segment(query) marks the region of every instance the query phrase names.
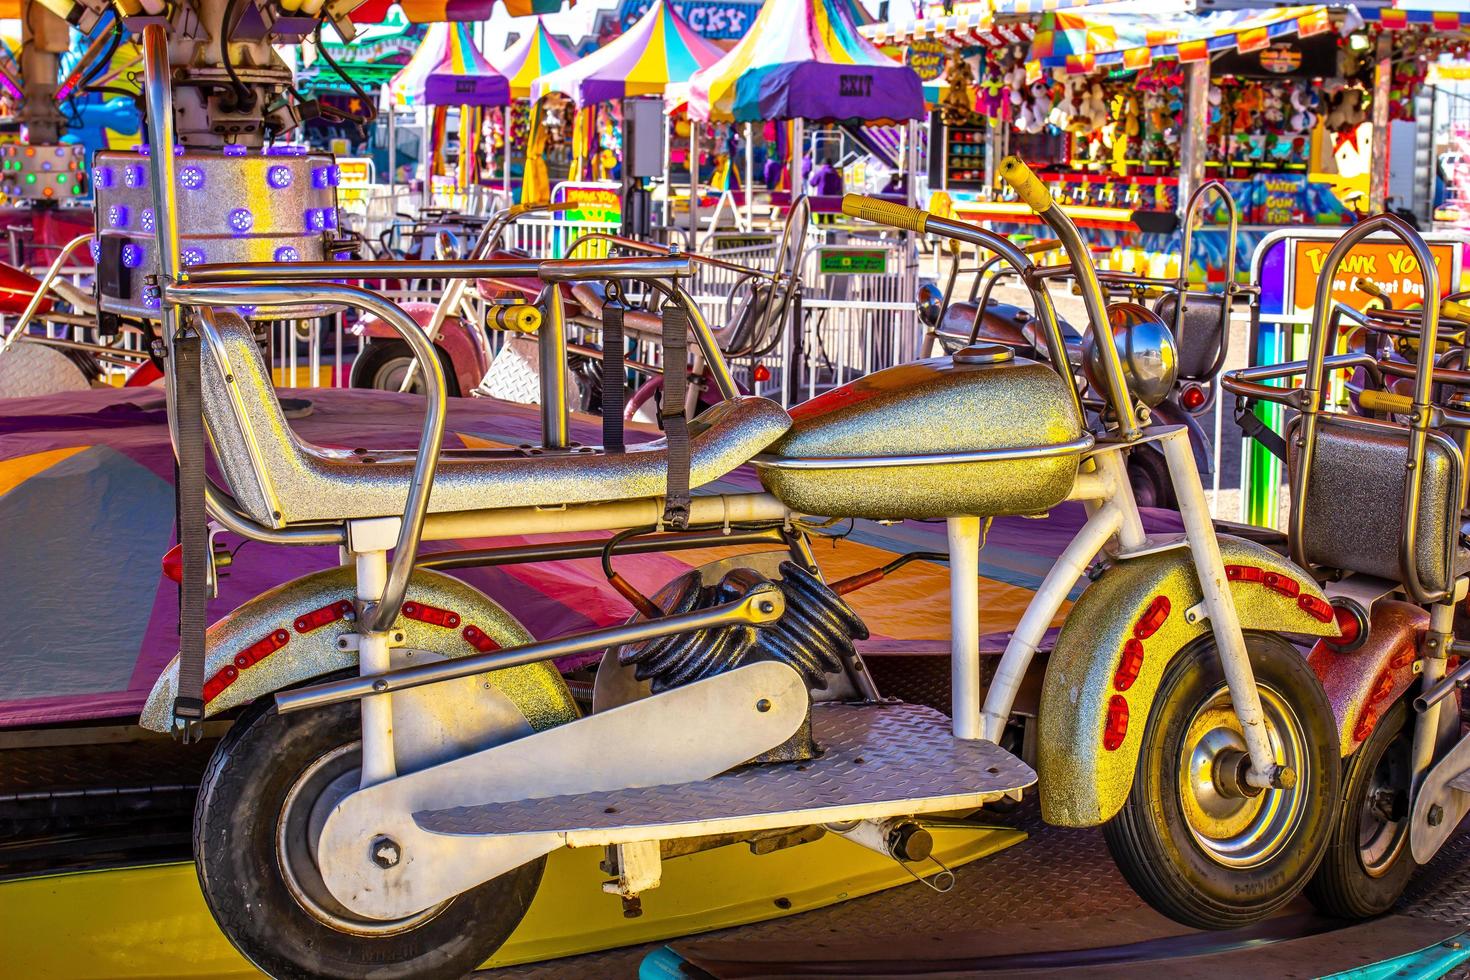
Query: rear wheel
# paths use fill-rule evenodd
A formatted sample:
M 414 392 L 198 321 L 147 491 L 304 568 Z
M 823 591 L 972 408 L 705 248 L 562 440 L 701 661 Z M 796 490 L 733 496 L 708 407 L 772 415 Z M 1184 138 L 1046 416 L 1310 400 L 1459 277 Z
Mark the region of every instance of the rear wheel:
M 1162 453 L 1145 444 L 1136 448 L 1129 453 L 1127 463 L 1127 472 L 1137 505 L 1144 507 L 1153 507 L 1176 510 L 1178 506 L 1166 460 Z
M 406 342 L 399 340 L 372 340 L 365 345 L 351 368 L 351 387 L 393 391 L 398 391 L 414 359 L 413 351 Z M 453 366 L 444 350 L 436 346 L 444 372 L 447 395 L 457 398 L 461 393 Z M 415 372 L 415 379 L 409 390 L 417 394 L 424 394 L 423 378 L 421 372 Z
M 1387 912 L 1400 898 L 1416 866 L 1409 849 L 1409 805 L 1412 776 L 1413 717 L 1402 699 L 1385 714 L 1368 738 L 1345 763 L 1343 804 L 1335 824 L 1331 846 L 1305 893 L 1322 912 L 1342 918 L 1367 918 Z
M 1177 655 L 1165 671 L 1147 721 L 1130 795 L 1122 809 L 1104 828 L 1107 844 L 1125 878 L 1147 902 L 1164 914 L 1195 928 L 1233 928 L 1253 922 L 1273 912 L 1298 894 L 1321 859 L 1331 833 L 1340 780 L 1335 721 L 1325 694 L 1300 653 L 1279 637 L 1247 633 L 1246 642 L 1276 764 L 1290 766 L 1297 777 L 1293 786 L 1260 790 L 1242 789 L 1245 746 L 1212 636 L 1205 636 Z
M 463 977 L 500 947 L 523 918 L 541 879 L 544 857 L 407 918 L 389 921 L 365 919 L 344 907 L 328 892 L 316 863 L 316 841 L 330 809 L 359 785 L 360 713 L 355 702 L 282 717 L 267 702 L 242 717 L 219 744 L 202 781 L 194 826 L 194 849 L 202 892 L 216 921 L 235 947 L 260 970 L 274 977 Z

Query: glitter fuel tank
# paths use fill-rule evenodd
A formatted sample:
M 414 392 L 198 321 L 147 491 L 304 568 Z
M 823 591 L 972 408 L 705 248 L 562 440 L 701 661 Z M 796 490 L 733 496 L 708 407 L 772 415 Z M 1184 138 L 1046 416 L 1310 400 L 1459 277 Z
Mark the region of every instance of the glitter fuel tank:
M 879 371 L 832 390 L 791 410 L 792 429 L 755 461 L 765 488 L 788 506 L 802 513 L 882 519 L 923 519 L 965 515 L 1031 514 L 1046 511 L 1066 498 L 1074 483 L 1081 454 L 1091 447 L 1066 382 L 1046 365 L 1013 356 L 1005 347 L 968 348 L 955 356 L 915 362 Z

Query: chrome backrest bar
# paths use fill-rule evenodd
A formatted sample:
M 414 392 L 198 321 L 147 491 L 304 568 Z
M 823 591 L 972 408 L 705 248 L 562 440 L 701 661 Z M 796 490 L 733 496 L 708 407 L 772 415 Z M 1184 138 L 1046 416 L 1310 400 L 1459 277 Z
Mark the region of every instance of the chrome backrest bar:
M 1426 300 L 1421 323 L 1420 348 L 1409 425 L 1407 471 L 1401 514 L 1400 571 L 1404 585 L 1416 602 L 1431 603 L 1444 598 L 1445 589 L 1427 590 L 1421 579 L 1417 564 L 1420 500 L 1431 415 L 1430 397 L 1433 380 L 1433 361 L 1439 326 L 1439 274 L 1434 258 L 1421 236 L 1398 215 L 1380 213 L 1353 226 L 1336 243 L 1325 260 L 1318 280 L 1300 408 L 1302 419 L 1298 463 L 1291 477 L 1292 508 L 1290 517 L 1289 542 L 1293 560 L 1303 568 L 1311 569 L 1306 553 L 1305 520 L 1307 509 L 1303 504 L 1310 480 L 1326 378 L 1325 362 L 1333 342 L 1332 320 L 1339 315 L 1332 293 L 1334 280 L 1344 259 L 1358 243 L 1382 232 L 1400 240 L 1414 255 L 1420 269 Z M 1446 567 L 1443 581 L 1452 589 L 1454 547 L 1446 549 Z
M 172 303 L 197 306 L 273 305 L 288 308 L 325 303 L 353 308 L 377 317 L 392 328 L 406 343 L 426 368 L 426 413 L 392 562 L 382 599 L 366 612 L 365 628 L 376 633 L 391 628 L 402 605 L 427 510 L 444 431 L 447 394 L 442 366 L 428 338 L 413 320 L 395 304 L 367 290 L 352 286 L 324 283 L 283 285 L 267 283 L 216 285 L 189 282 L 164 287 L 165 308 Z

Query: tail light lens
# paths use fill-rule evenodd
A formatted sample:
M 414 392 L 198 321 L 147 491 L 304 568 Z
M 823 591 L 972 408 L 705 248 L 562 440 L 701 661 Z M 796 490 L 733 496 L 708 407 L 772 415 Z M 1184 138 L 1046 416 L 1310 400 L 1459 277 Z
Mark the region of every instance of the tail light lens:
M 1180 393 L 1180 403 L 1185 410 L 1192 413 L 1201 410 L 1209 399 L 1204 388 L 1197 384 L 1185 384 Z

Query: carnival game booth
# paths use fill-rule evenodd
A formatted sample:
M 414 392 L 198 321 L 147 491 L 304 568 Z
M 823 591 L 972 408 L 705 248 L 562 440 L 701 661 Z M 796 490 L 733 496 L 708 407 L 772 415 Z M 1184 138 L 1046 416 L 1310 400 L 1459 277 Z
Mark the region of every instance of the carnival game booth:
M 481 180 L 484 167 L 484 116 L 486 109 L 507 107 L 511 100 L 509 83 L 478 50 L 465 23 L 433 23 L 414 57 L 384 86 L 383 99 L 390 107 L 390 121 L 399 107 L 417 110 L 426 116 L 427 144 L 423 162 L 424 202 L 486 213 L 490 201 Z M 449 109 L 457 106 L 457 138 L 452 139 Z
M 1348 7 L 1302 6 L 1195 13 L 1139 11 L 1135 4 L 1107 4 L 1048 12 L 1033 21 L 1030 43 L 960 49 L 974 65 L 974 110 L 961 125 L 950 124 L 931 167 L 930 190 L 944 190 L 957 214 L 1023 232 L 1038 231 L 1022 204 L 993 189 L 988 162 L 1009 151 L 1030 160 L 1074 218 L 1113 253 L 1103 263 L 1111 269 L 1168 278 L 1178 273 L 1178 214 L 1191 189 L 1210 178 L 1224 179 L 1241 212 L 1236 275 L 1241 275 L 1253 248 L 1272 228 L 1295 223 L 1338 228 L 1384 203 L 1388 153 L 1373 153 L 1373 132 L 1387 133 L 1390 121 L 1414 118 L 1413 96 L 1429 56 L 1459 42 L 1446 16 L 1410 21 Z M 1226 244 L 1219 233 L 1198 235 L 1193 275 L 1222 279 Z M 967 36 L 979 43 L 995 38 L 975 25 Z M 956 21 L 950 27 L 962 40 L 966 23 Z M 1371 98 L 1381 73 L 1383 97 Z

